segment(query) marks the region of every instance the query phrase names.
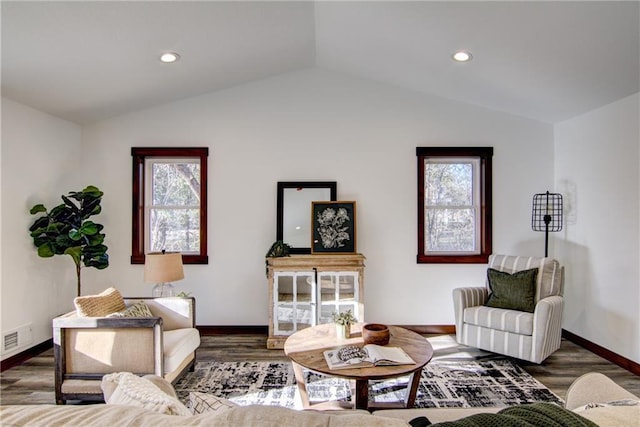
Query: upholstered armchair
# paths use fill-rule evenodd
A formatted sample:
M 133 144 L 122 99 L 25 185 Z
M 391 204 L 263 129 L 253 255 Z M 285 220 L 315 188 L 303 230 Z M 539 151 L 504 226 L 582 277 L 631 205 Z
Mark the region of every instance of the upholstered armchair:
M 53 319 L 53 333 L 55 368 L 55 396 L 57 404 L 63 404 L 68 400 L 103 401 L 103 395 L 100 386 L 103 375 L 116 372 L 131 372 L 139 375 L 150 374 L 160 376 L 173 383 L 188 369 L 193 369 L 196 349 L 200 346 L 200 335 L 195 326 L 195 298 L 168 297 L 164 298 L 124 298 L 124 303 L 128 306 L 141 301 L 146 303 L 153 317 L 78 317 L 74 311 Z
M 561 324 L 564 301 L 563 290 L 564 270 L 556 260 L 550 258 L 497 255 L 490 255 L 488 267 L 502 272 L 513 273 L 538 268 L 533 299 L 533 312 L 523 311 L 485 306 L 490 296 L 488 279 L 485 287 L 463 288 L 454 289 L 453 294 L 457 342 L 462 344 L 536 363 L 540 363 L 560 347 L 561 339 Z

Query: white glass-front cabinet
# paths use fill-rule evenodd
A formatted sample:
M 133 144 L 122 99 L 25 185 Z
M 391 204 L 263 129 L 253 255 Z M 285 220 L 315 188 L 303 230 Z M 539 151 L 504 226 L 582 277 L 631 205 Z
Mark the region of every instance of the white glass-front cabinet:
M 267 348 L 282 348 L 287 337 L 297 331 L 322 323 L 333 322 L 332 315 L 334 311 L 343 312 L 350 310 L 359 321 L 364 321 L 363 292 L 364 256 L 358 254 L 324 255 L 294 255 L 287 257 L 267 258 L 269 286 L 269 334 L 267 342 Z

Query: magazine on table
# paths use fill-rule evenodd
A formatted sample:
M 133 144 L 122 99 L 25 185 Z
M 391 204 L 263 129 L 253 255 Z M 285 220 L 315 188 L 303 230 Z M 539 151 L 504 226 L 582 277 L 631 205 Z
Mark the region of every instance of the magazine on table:
M 330 369 L 347 369 L 377 366 L 414 364 L 416 363 L 401 347 L 388 347 L 372 344 L 368 344 L 363 346 L 349 345 L 338 347 L 330 350 L 324 351 L 324 357 Z

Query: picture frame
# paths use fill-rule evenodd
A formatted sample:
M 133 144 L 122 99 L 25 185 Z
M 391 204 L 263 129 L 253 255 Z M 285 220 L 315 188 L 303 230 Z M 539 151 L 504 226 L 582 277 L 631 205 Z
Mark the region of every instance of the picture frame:
M 311 241 L 310 237 L 311 231 L 309 220 L 311 213 L 311 201 L 337 201 L 337 183 L 333 181 L 286 181 L 277 183 L 277 211 L 276 240 L 280 240 L 290 245 L 290 254 L 311 254 Z
M 314 254 L 356 253 L 356 201 L 331 201 L 327 202 L 319 201 L 313 201 L 311 208 L 311 253 Z

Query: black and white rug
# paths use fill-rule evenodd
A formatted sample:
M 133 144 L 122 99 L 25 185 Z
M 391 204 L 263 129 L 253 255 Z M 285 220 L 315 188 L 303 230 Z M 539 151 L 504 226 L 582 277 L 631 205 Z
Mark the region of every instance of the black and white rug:
M 544 401 L 562 404 L 562 400 L 511 360 L 499 357 L 462 357 L 458 354 L 447 354 L 445 349 L 423 369 L 415 405 L 419 408 L 438 407 L 463 407 L 506 406 Z M 258 404 L 263 405 L 275 405 L 297 409 L 301 408 L 291 362 L 252 362 L 197 362 L 195 372 L 189 372 L 176 383 L 175 388 L 181 401 L 186 401 L 190 391 L 206 392 L 229 399 L 240 405 Z M 348 381 L 307 372 L 307 389 L 311 401 L 350 400 L 350 393 Z M 408 377 L 370 383 L 370 398 L 378 402 L 390 402 L 403 400 L 407 385 Z

